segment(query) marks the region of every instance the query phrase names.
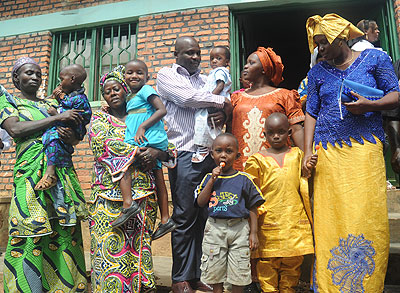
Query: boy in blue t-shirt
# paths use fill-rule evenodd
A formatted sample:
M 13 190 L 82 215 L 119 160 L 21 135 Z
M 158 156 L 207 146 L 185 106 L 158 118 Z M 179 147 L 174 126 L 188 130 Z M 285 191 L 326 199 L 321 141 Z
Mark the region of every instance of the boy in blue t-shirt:
M 256 250 L 258 246 L 257 227 L 257 207 L 264 202 L 260 191 L 248 174 L 233 169 L 233 163 L 240 155 L 238 151 L 238 141 L 232 134 L 222 133 L 214 140 L 211 155 L 218 166 L 210 173 L 206 175 L 195 191 L 195 204 L 201 207 L 208 205 L 209 216 L 205 228 L 202 249 L 203 253 L 201 261 L 201 281 L 213 285 L 213 292 L 223 292 L 223 283 L 228 282 L 233 285 L 232 292 L 238 292 L 245 286 L 251 283 L 250 256 L 250 250 Z

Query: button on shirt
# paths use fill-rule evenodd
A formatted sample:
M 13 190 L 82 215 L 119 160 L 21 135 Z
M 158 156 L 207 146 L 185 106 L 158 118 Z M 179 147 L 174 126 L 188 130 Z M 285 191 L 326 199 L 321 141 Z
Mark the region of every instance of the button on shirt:
M 175 145 L 178 151 L 186 151 L 195 152 L 193 140 L 194 133 L 195 115 L 197 109 L 202 108 L 213 107 L 222 109 L 224 104 L 225 99 L 223 96 L 215 95 L 209 92 L 205 92 L 201 90 L 205 84 L 206 76 L 200 74 L 200 70 L 192 75 L 183 67 L 174 63 L 172 67 L 165 67 L 160 70 L 157 75 L 157 90 L 162 100 L 166 107 L 167 114 L 164 118 L 167 124 L 167 133 L 169 141 Z

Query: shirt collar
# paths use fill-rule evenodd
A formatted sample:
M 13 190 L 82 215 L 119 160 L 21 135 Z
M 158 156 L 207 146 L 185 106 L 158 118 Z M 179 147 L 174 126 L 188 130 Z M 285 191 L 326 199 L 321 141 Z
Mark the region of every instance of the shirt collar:
M 176 70 L 177 73 L 183 75 L 190 77 L 193 77 L 197 75 L 197 77 L 200 73 L 200 69 L 197 70 L 194 74 L 190 75 L 190 74 L 187 70 L 187 69 L 182 66 L 178 64 L 174 63 L 172 66 L 173 69 Z

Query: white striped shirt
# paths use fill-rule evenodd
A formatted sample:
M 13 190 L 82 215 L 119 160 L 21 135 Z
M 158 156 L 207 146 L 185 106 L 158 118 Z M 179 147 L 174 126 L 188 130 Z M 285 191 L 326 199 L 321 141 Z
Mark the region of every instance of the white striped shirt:
M 223 108 L 225 97 L 202 91 L 200 90 L 205 84 L 206 76 L 200 74 L 200 70 L 192 75 L 183 67 L 174 63 L 172 67 L 165 67 L 160 70 L 157 75 L 157 90 L 162 100 L 166 107 L 167 113 L 164 119 L 167 124 L 167 133 L 169 141 L 175 144 L 178 151 L 195 151 L 193 140 L 194 133 L 195 115 L 197 109 L 210 107 Z

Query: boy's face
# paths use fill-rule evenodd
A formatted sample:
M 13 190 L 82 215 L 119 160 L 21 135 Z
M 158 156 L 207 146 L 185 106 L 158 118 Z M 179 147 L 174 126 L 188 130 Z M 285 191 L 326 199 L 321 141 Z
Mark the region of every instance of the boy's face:
M 126 65 L 124 78 L 126 82 L 130 88 L 132 92 L 136 92 L 140 90 L 146 83 L 148 79 L 148 74 L 146 66 L 140 62 L 131 62 Z
M 237 144 L 234 138 L 227 136 L 221 136 L 216 138 L 213 144 L 211 153 L 212 157 L 218 166 L 221 162 L 225 162 L 225 166 L 222 170 L 227 170 L 232 167 L 235 160 L 239 157 L 238 148 Z
M 222 48 L 215 48 L 211 50 L 210 55 L 210 64 L 213 70 L 214 69 L 218 67 L 224 67 L 228 66 L 229 62 L 229 61 L 226 56 L 226 51 Z
M 281 118 L 277 117 L 278 118 L 268 119 L 267 120 L 265 124 L 265 130 L 264 134 L 268 142 L 271 146 L 273 148 L 278 150 L 284 148 L 287 144 L 288 138 L 291 134 L 291 130 L 289 129 L 289 125 L 288 121 Z
M 75 90 L 76 84 L 76 79 L 74 74 L 68 70 L 62 70 L 59 75 L 60 81 L 60 85 L 62 89 L 62 90 L 65 94 L 69 94 Z

